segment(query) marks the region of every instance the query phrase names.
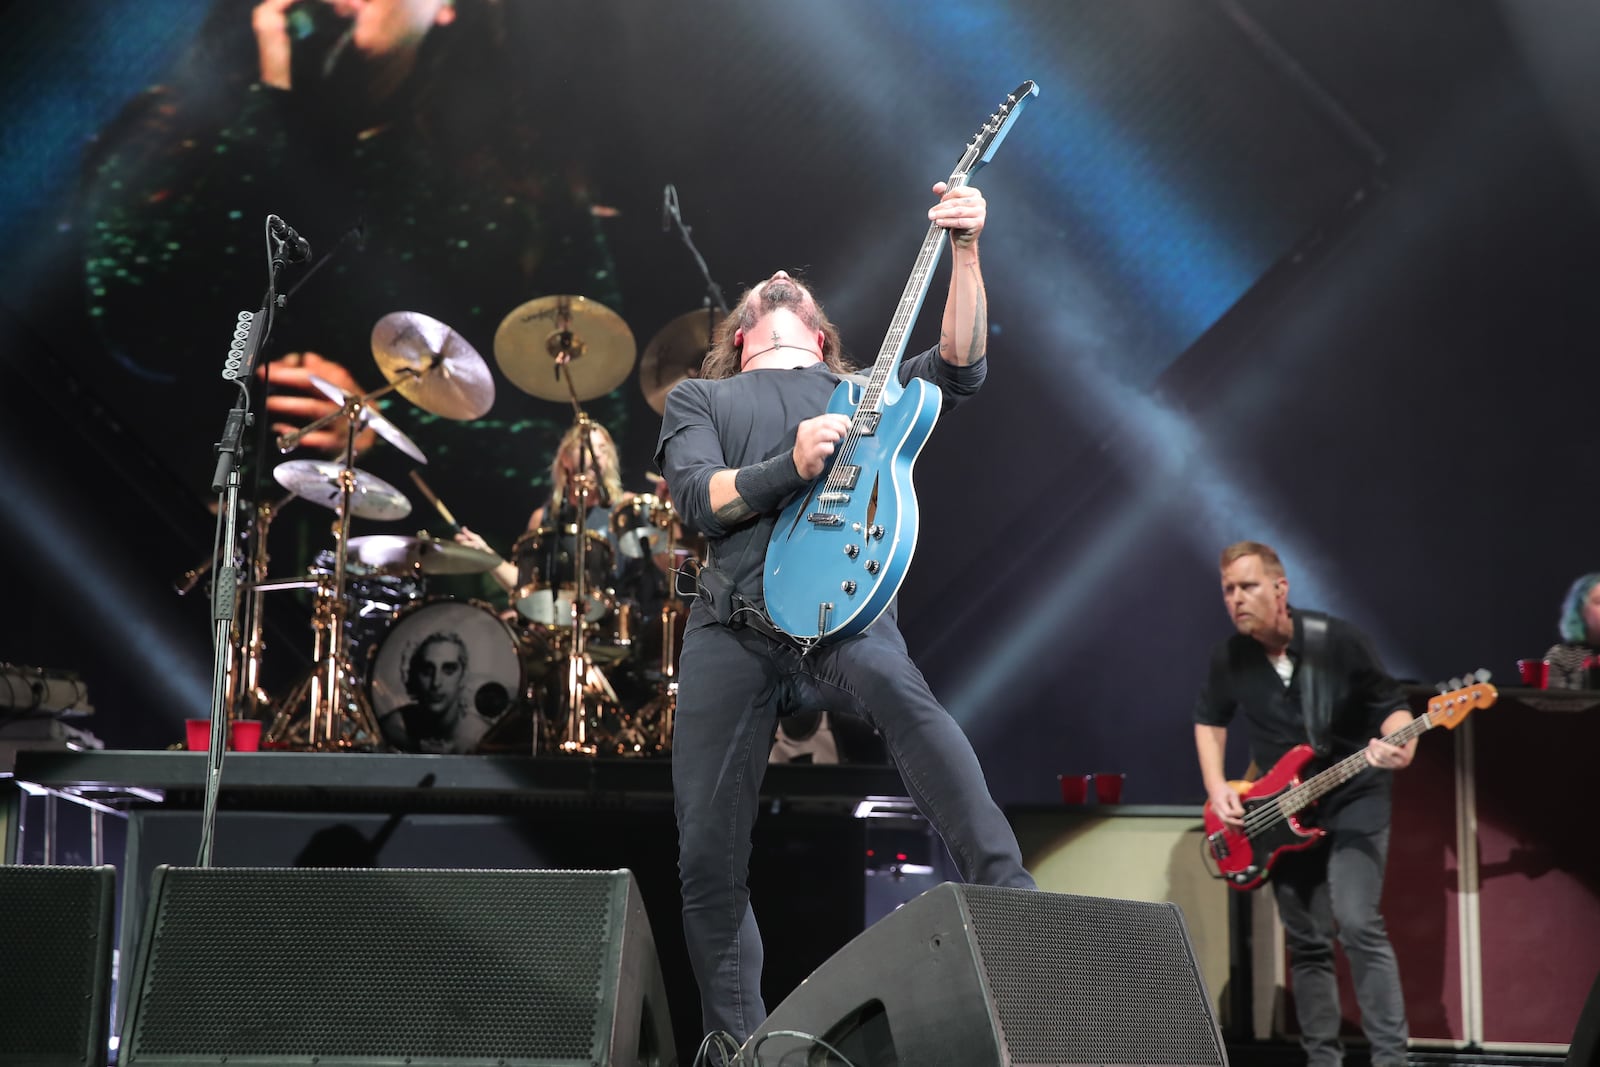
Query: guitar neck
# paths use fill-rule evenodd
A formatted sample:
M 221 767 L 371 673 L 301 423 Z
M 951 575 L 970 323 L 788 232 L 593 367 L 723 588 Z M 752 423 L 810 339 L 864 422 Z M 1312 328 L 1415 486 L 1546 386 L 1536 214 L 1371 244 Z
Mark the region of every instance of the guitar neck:
M 948 237 L 947 230 L 931 223 L 878 355 L 857 412 L 879 412 L 884 390 L 897 371 L 907 343 L 908 335 L 930 289 L 933 272 L 937 265 Z M 951 185 L 959 184 L 953 175 Z
M 1298 786 L 1285 792 L 1280 804 L 1284 814 L 1293 814 L 1315 802 L 1337 787 L 1352 779 L 1369 768 L 1364 749 L 1347 757 Z M 1399 746 L 1407 743 L 1435 725 L 1432 712 L 1415 718 L 1405 726 L 1384 738 L 1385 743 Z

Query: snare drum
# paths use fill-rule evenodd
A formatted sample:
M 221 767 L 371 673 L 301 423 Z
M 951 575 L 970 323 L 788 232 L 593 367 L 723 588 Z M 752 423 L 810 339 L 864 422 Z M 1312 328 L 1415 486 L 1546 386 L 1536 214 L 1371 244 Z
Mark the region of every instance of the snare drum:
M 389 574 L 352 560 L 347 560 L 345 570 L 347 600 L 346 631 L 358 663 L 401 611 L 425 596 L 425 585 L 420 576 Z M 323 550 L 308 569 L 311 575 L 330 577 L 334 574 L 336 561 L 333 550 Z
M 524 662 L 517 636 L 489 605 L 474 600 L 430 599 L 404 610 L 376 645 L 368 669 L 368 691 L 374 713 L 390 744 L 407 751 L 471 753 L 496 721 L 523 698 L 525 690 Z
M 518 570 L 518 585 L 511 595 L 519 613 L 533 624 L 549 627 L 570 626 L 576 586 L 576 529 L 572 524 L 561 527 L 545 527 L 525 533 L 514 545 L 512 556 Z M 584 546 L 585 600 L 584 620 L 591 624 L 599 621 L 611 607 L 612 546 L 602 532 L 586 529 Z

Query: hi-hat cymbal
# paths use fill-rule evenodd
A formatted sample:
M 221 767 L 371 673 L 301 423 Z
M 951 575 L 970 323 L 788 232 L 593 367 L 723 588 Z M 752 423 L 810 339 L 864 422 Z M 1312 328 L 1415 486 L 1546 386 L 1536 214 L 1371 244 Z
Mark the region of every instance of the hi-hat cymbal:
M 667 394 L 678 382 L 690 377 L 699 377 L 702 363 L 710 347 L 710 340 L 721 316 L 710 308 L 683 314 L 673 319 L 655 334 L 643 352 L 640 369 L 640 387 L 649 406 L 658 413 L 663 412 Z
M 414 537 L 390 535 L 369 535 L 350 539 L 347 543 L 350 558 L 372 567 L 399 569 L 416 569 L 425 574 L 453 575 L 483 573 L 494 569 L 501 560 L 495 554 L 450 541 L 441 541 L 426 535 Z
M 399 393 L 421 409 L 453 420 L 472 420 L 488 413 L 495 399 L 494 381 L 485 360 L 457 333 L 440 321 L 418 312 L 400 311 L 384 315 L 373 328 L 371 342 L 375 361 L 386 379 L 395 385 Z
M 402 452 L 421 463 L 426 463 L 427 459 L 418 446 L 374 405 L 369 402 L 363 406 L 360 418 L 361 422 L 372 427 L 376 433 Z M 346 404 L 350 396 L 342 388 L 315 375 L 307 375 L 310 383 L 331 400 L 342 406 Z
M 553 401 L 590 400 L 612 391 L 627 378 L 634 364 L 636 345 L 632 332 L 622 318 L 604 306 L 583 296 L 556 295 L 538 298 L 520 305 L 504 318 L 495 335 L 494 351 L 497 364 L 515 386 L 536 397 Z
M 295 495 L 337 511 L 341 497 L 340 477 L 344 469 L 342 464 L 317 460 L 292 460 L 278 465 L 272 472 L 275 480 Z M 350 516 L 381 521 L 403 518 L 411 512 L 411 503 L 401 492 L 376 476 L 359 469 L 351 469 L 355 479 L 350 500 Z

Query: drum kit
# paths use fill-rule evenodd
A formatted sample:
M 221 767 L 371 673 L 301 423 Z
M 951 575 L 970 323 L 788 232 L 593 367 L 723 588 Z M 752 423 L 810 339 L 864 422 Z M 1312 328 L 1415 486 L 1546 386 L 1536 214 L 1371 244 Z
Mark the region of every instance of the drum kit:
M 684 535 L 670 500 L 649 492 L 608 500 L 589 432 L 578 433 L 583 453 L 570 487 L 580 517 L 599 513 L 605 522 L 560 523 L 561 514 L 518 538 L 508 561 L 495 553 L 426 534 L 350 536 L 350 520 L 396 521 L 411 515 L 413 505 L 403 491 L 355 465 L 355 441 L 366 430 L 421 465 L 428 462 L 422 449 L 374 403 L 392 392 L 433 416 L 468 422 L 486 414 L 494 402 L 495 381 L 484 359 L 451 327 L 418 312 L 394 312 L 379 319 L 370 336 L 375 361 L 388 384 L 361 396 L 312 376 L 312 385 L 338 407 L 328 415 L 276 439 L 280 452 L 290 452 L 304 436 L 343 421 L 345 446 L 341 459 L 283 461 L 271 473 L 288 495 L 257 508 L 250 534 L 234 670 L 227 682 L 229 716 L 265 720 L 263 748 L 318 751 L 524 752 L 643 756 L 669 754 L 677 690 L 676 661 L 686 610 L 669 579 L 658 612 L 616 589 L 619 566 L 655 567 L 671 578 L 698 547 Z M 634 337 L 616 313 L 579 295 L 531 299 L 506 316 L 494 338 L 494 357 L 506 379 L 534 397 L 571 404 L 575 427 L 596 427 L 581 405 L 618 388 L 634 368 Z M 313 663 L 280 701 L 261 687 L 263 594 L 280 589 L 310 590 Z M 332 543 L 302 577 L 269 580 L 265 547 L 272 518 L 295 497 L 333 511 Z M 672 384 L 698 372 L 712 328 L 707 314 L 695 311 L 668 324 L 647 347 L 640 380 L 647 401 L 658 413 Z M 428 577 L 482 574 L 510 566 L 517 572 L 507 613 L 480 601 L 426 596 Z M 412 479 L 453 530 L 460 525 L 415 470 Z M 625 702 L 607 672 L 633 683 Z

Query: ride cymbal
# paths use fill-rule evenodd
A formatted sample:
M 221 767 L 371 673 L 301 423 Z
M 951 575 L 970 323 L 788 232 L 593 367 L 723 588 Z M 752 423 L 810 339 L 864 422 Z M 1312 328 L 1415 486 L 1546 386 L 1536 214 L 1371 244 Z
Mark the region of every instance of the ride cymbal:
M 485 360 L 457 333 L 443 323 L 419 312 L 399 311 L 384 315 L 373 328 L 371 342 L 375 360 L 381 372 L 403 397 L 424 410 L 443 417 L 463 421 L 479 418 L 491 409 L 495 396 L 494 380 Z
M 495 360 L 510 381 L 520 389 L 536 397 L 559 402 L 571 400 L 585 401 L 595 399 L 617 388 L 631 372 L 637 351 L 633 334 L 623 319 L 610 309 L 583 296 L 556 295 L 533 299 L 512 310 L 501 322 L 494 339 Z
M 341 478 L 344 468 L 342 464 L 317 460 L 291 460 L 278 465 L 273 471 L 274 480 L 297 496 L 337 511 L 341 498 Z M 412 505 L 401 492 L 378 477 L 362 470 L 352 468 L 354 482 L 351 493 L 349 514 L 353 517 L 383 521 L 403 518 L 410 513 Z
M 399 450 L 424 465 L 428 461 L 418 446 L 373 404 L 369 402 L 364 404 L 359 420 L 362 424 L 371 426 L 377 434 Z M 307 375 L 310 383 L 331 400 L 343 407 L 351 397 L 342 388 L 315 375 Z
M 640 369 L 640 388 L 649 406 L 659 414 L 663 412 L 667 395 L 677 383 L 687 378 L 700 376 L 701 366 L 709 350 L 710 340 L 721 320 L 720 314 L 709 308 L 683 314 L 673 319 L 654 335 L 642 353 Z
M 501 561 L 495 554 L 451 541 L 442 541 L 428 536 L 368 535 L 350 539 L 347 543 L 350 558 L 372 567 L 392 569 L 416 569 L 425 574 L 452 575 L 483 573 L 494 569 Z

